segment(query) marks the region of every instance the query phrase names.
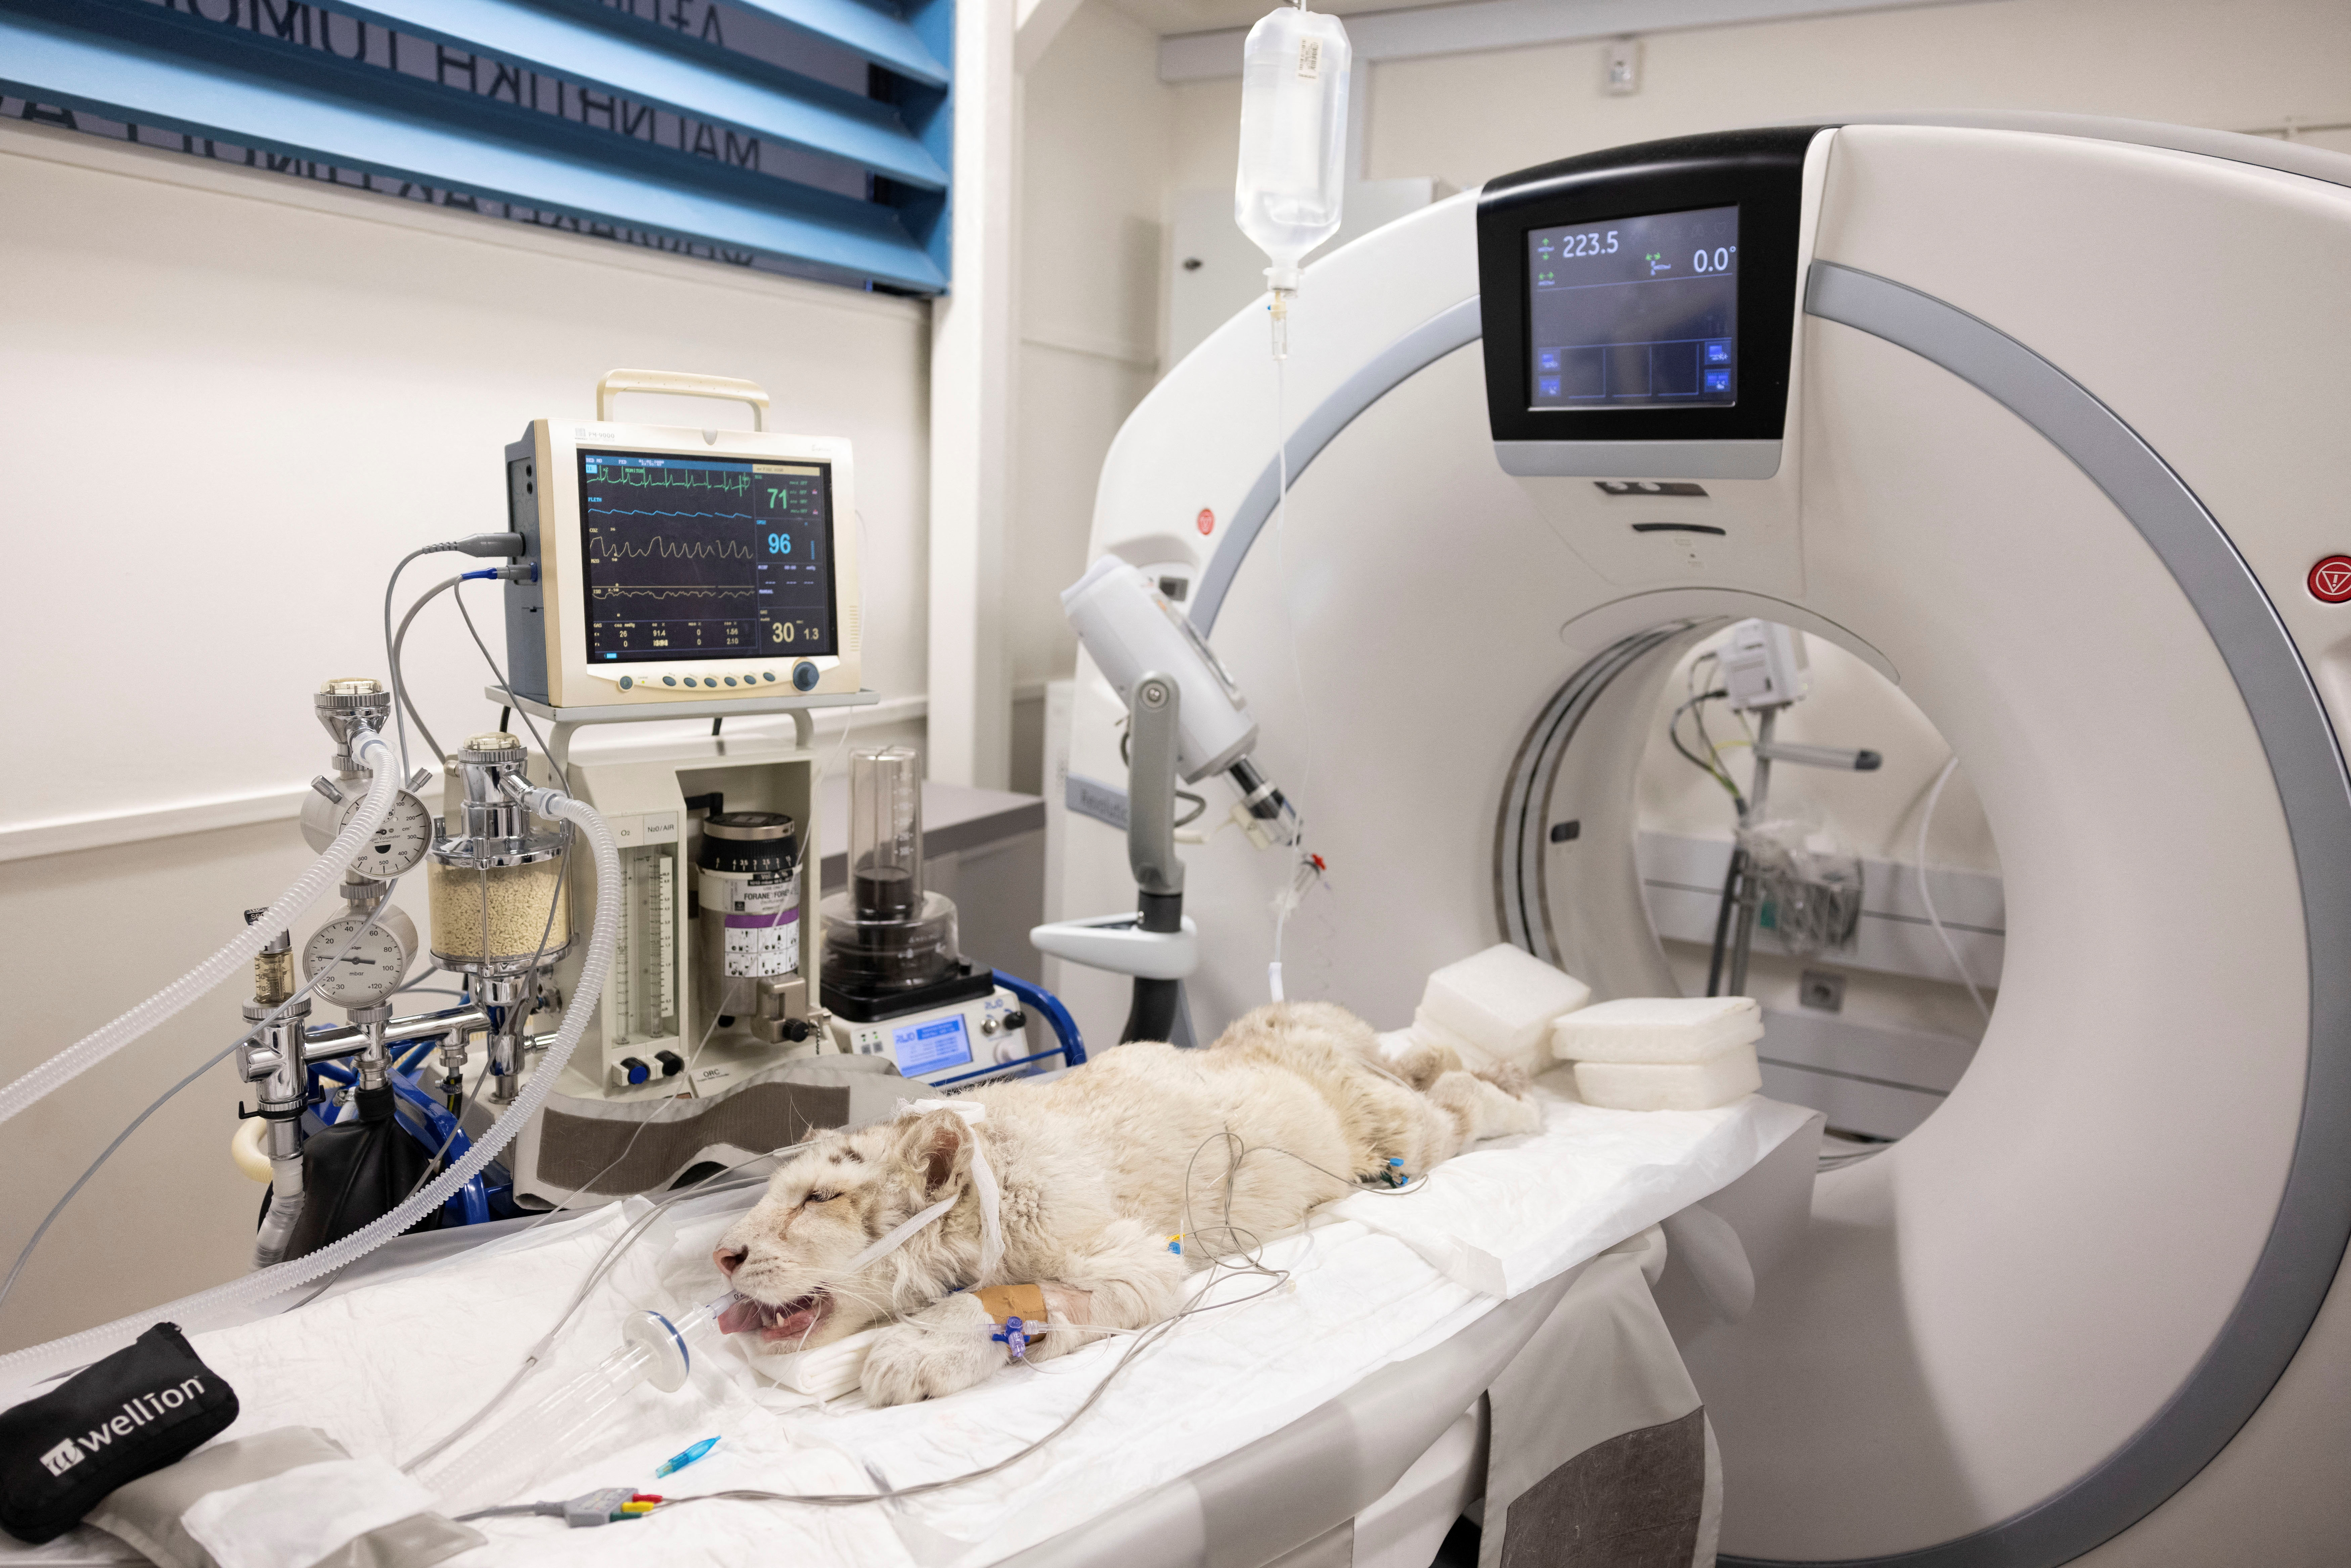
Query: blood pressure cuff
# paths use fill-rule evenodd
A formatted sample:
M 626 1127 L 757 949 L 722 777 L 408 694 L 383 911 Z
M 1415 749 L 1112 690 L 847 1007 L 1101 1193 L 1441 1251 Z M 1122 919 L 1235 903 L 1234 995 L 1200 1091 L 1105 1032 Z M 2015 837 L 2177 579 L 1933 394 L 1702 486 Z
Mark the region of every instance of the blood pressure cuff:
M 200 1360 L 176 1325 L 161 1322 L 127 1347 L 85 1368 L 47 1394 L 0 1413 L 0 1529 L 28 1543 L 47 1542 L 75 1526 L 107 1495 L 124 1484 L 177 1461 L 230 1426 L 238 1414 L 237 1397 L 224 1379 Z

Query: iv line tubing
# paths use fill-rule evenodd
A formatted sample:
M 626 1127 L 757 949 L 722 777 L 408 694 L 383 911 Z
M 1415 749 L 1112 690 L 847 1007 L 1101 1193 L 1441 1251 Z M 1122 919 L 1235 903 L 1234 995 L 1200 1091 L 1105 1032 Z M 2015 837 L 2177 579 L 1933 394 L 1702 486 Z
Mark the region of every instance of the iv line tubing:
M 353 756 L 373 770 L 362 801 L 322 854 L 255 922 L 243 927 L 230 941 L 198 966 L 141 1004 L 0 1089 L 0 1123 L 8 1120 L 172 1018 L 252 959 L 337 879 L 385 818 L 402 779 L 388 745 L 372 731 L 362 728 L 356 733 Z
M 1915 860 L 1922 902 L 1930 922 L 1971 998 L 1988 1022 L 1991 1010 L 1964 964 L 1954 941 L 1936 911 L 1926 861 L 1928 831 L 1944 789 L 1959 764 L 1955 753 L 1945 764 L 1930 791 L 1922 813 Z
M 1290 842 L 1292 860 L 1290 874 L 1277 898 L 1273 958 L 1269 972 L 1270 1001 L 1285 1000 L 1284 946 L 1288 917 L 1303 897 L 1301 869 L 1311 862 L 1304 839 L 1305 814 L 1311 799 L 1314 754 L 1313 720 L 1303 675 L 1286 563 L 1287 497 L 1290 485 L 1285 420 L 1286 385 L 1286 352 L 1277 352 L 1275 359 L 1275 426 L 1278 474 L 1275 521 L 1276 559 L 1286 631 L 1300 702 L 1306 752 Z
M 616 840 L 594 810 L 555 790 L 535 789 L 528 793 L 532 810 L 575 823 L 589 841 L 597 869 L 596 909 L 587 955 L 560 1030 L 528 1082 L 483 1138 L 421 1191 L 370 1225 L 317 1251 L 245 1276 L 226 1284 L 41 1345 L 0 1356 L 0 1387 L 11 1386 L 96 1360 L 159 1322 L 198 1320 L 216 1310 L 279 1296 L 368 1254 L 440 1206 L 503 1151 L 544 1103 L 591 1019 L 611 967 L 620 919 L 621 877 Z M 387 756 L 378 779 L 396 784 Z

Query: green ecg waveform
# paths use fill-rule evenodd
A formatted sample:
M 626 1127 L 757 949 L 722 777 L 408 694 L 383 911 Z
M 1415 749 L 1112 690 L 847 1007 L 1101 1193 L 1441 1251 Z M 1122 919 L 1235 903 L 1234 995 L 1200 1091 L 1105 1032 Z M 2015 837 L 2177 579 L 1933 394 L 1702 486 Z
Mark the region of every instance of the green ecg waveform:
M 676 469 L 603 465 L 594 471 L 590 482 L 656 489 L 702 489 L 726 494 L 741 494 L 748 491 L 753 476 L 747 473 L 727 473 L 698 469 Z
M 701 599 L 729 596 L 749 596 L 755 593 L 755 587 L 713 585 L 667 588 L 615 586 L 594 588 L 590 593 L 593 599 Z

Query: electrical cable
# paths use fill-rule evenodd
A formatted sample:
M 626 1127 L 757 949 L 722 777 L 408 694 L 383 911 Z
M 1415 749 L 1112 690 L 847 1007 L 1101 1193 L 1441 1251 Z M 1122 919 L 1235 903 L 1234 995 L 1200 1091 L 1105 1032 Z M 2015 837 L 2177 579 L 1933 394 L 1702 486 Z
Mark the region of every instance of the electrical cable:
M 1992 1012 L 1961 958 L 1955 942 L 1936 911 L 1927 864 L 1928 834 L 1943 790 L 1959 763 L 1955 752 L 1947 761 L 1930 790 L 1921 815 L 1915 862 L 1922 901 L 1930 922 L 1968 992 L 1988 1023 Z
M 392 605 L 399 578 L 408 564 L 428 554 L 455 552 L 484 558 L 504 556 L 510 559 L 520 555 L 527 542 L 519 532 L 477 534 L 420 547 L 400 559 L 388 577 L 383 601 L 382 619 L 385 648 L 393 688 L 393 706 L 402 778 L 412 774 L 402 710 L 409 706 L 398 664 L 392 628 Z M 419 719 L 420 733 L 424 728 Z
M 1718 690 L 1695 696 L 1676 708 L 1668 721 L 1668 739 L 1673 747 L 1683 758 L 1707 774 L 1732 798 L 1743 818 L 1745 811 L 1744 800 L 1735 781 L 1717 759 L 1703 758 L 1685 747 L 1678 734 L 1678 724 L 1683 715 L 1707 701 L 1727 696 L 1727 693 Z M 1712 752 L 1711 742 L 1706 739 L 1701 715 L 1698 720 L 1701 741 Z
M 408 693 L 401 662 L 409 628 L 420 612 L 438 595 L 455 588 L 464 579 L 462 574 L 444 580 L 431 588 L 410 606 L 396 632 L 388 636 L 387 653 L 397 710 L 415 724 L 424 743 L 435 758 L 437 766 L 445 766 L 445 754 L 430 731 Z M 403 727 L 403 748 L 402 768 L 406 769 Z
M 469 632 L 489 665 L 509 704 L 520 716 L 553 770 L 566 795 L 573 792 L 567 770 L 538 730 L 532 716 L 515 696 L 509 681 L 475 627 L 465 606 L 461 588 L 452 595 Z

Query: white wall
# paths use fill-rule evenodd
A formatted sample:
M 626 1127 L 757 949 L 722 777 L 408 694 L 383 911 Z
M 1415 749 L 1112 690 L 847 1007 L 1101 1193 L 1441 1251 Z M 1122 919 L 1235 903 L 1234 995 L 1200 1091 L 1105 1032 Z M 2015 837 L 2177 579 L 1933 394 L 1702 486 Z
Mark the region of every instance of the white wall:
M 1593 149 L 1660 137 L 1823 114 L 1928 109 L 2033 109 L 2111 115 L 2242 131 L 2351 122 L 2351 6 L 2335 0 L 1993 0 L 1646 36 L 1641 90 L 1621 99 L 1603 93 L 1603 42 L 1550 46 L 1372 65 L 1367 177 L 1436 175 L 1466 188 L 1497 174 Z M 1228 182 L 1237 152 L 1238 78 L 1179 87 L 1175 183 L 1184 187 Z
M 1079 8 L 1026 78 L 1022 168 L 1020 353 L 1015 439 L 1015 497 L 1005 577 L 1009 655 L 1018 706 L 1026 712 L 1013 772 L 1014 788 L 1036 790 L 1043 683 L 1074 669 L 1075 645 L 1057 597 L 1082 571 L 1100 465 L 1114 433 L 1158 375 L 1162 206 L 1175 94 L 1156 80 L 1156 38 L 1141 26 L 1100 3 Z
M 308 858 L 291 818 L 302 785 L 326 760 L 309 695 L 323 676 L 379 672 L 385 570 L 414 543 L 503 526 L 501 448 L 534 416 L 590 412 L 594 379 L 615 365 L 692 369 L 749 377 L 769 389 L 777 427 L 846 434 L 855 442 L 864 550 L 866 684 L 901 701 L 868 723 L 896 738 L 921 712 L 925 590 L 926 308 L 39 130 L 0 131 L 0 419 L 8 480 L 0 499 L 10 570 L 0 576 L 0 655 L 13 674 L 0 705 L 13 763 L 0 778 L 0 983 L 12 1005 L 0 1072 L 11 1078 L 181 974 L 290 880 Z M 0 1347 L 14 1347 L 225 1279 L 244 1269 L 260 1190 L 233 1171 L 226 1153 L 237 1089 L 224 1066 L 158 1115 L 82 1196 L 0 1312 Z M 7 1127 L 0 1146 L 0 1268 L 79 1169 L 152 1095 L 237 1033 L 245 987 L 231 985 Z M 419 620 L 407 668 L 444 742 L 493 721 L 482 664 L 453 613 L 439 604 Z M 671 412 L 697 426 L 747 415 L 682 400 Z M 411 591 L 450 573 L 444 557 L 410 569 Z M 486 593 L 475 614 L 495 648 L 500 622 Z M 96 846 L 20 858 L 66 841 Z

